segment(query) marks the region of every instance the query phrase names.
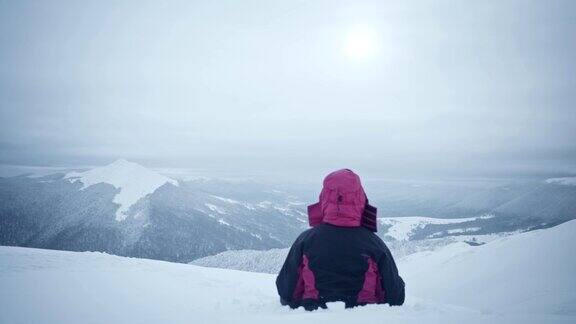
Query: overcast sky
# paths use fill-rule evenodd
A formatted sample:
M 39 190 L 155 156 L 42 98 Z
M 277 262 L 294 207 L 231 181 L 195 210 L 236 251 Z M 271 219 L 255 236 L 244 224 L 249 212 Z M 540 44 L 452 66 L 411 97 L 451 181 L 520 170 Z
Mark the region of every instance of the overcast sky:
M 530 174 L 558 174 L 576 172 L 576 1 L 565 1 L 332 1 L 0 1 L 0 164 L 64 166 L 105 164 L 121 157 L 155 167 L 180 167 L 237 172 L 322 172 L 342 166 L 380 175 L 472 176 Z

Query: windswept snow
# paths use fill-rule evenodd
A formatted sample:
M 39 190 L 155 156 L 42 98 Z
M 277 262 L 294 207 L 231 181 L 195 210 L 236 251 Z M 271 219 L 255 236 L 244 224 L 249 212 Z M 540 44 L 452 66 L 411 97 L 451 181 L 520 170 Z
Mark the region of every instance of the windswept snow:
M 467 218 L 445 219 L 438 218 L 418 217 L 399 217 L 395 218 L 378 218 L 381 225 L 391 225 L 386 234 L 397 240 L 408 240 L 411 234 L 416 230 L 424 227 L 429 224 L 449 224 L 462 223 L 476 220 L 478 218 Z M 485 218 L 490 216 L 481 216 Z
M 545 182 L 551 184 L 555 184 L 571 186 L 576 186 L 576 177 L 563 177 L 561 178 L 551 178 L 546 180 Z
M 83 172 L 73 172 L 66 174 L 65 178 L 73 182 L 78 181 L 82 183 L 82 190 L 99 183 L 108 183 L 121 191 L 114 197 L 113 202 L 120 205 L 116 213 L 116 221 L 122 221 L 127 217 L 127 213 L 131 206 L 139 200 L 147 195 L 152 193 L 158 188 L 167 183 L 178 185 L 177 181 L 154 172 L 138 164 L 121 159 L 103 167 L 99 167 Z

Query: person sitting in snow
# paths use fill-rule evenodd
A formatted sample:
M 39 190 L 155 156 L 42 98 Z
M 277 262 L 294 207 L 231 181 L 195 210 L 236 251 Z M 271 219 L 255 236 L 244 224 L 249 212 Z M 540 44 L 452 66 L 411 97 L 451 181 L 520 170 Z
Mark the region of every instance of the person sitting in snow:
M 326 302 L 343 301 L 347 308 L 374 303 L 378 304 L 403 305 L 405 297 L 405 284 L 399 274 L 391 253 L 385 244 L 377 235 L 376 208 L 370 205 L 361 184 L 359 176 L 349 169 L 343 169 L 330 173 L 324 180 L 318 203 L 308 206 L 309 223 L 311 228 L 302 233 L 295 241 L 276 280 L 276 284 L 282 305 L 289 305 L 292 309 L 302 306 L 307 310 L 314 310 L 319 307 L 326 308 Z

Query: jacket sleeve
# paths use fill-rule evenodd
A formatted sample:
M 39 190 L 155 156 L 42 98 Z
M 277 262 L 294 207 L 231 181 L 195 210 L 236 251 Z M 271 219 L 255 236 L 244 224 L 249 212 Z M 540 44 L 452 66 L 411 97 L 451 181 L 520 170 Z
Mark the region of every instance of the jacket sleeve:
M 299 236 L 293 244 L 291 248 L 280 272 L 276 280 L 276 284 L 281 303 L 283 305 L 289 305 L 292 307 L 298 307 L 299 301 L 294 300 L 293 295 L 295 290 L 299 275 L 298 271 L 302 263 L 303 251 L 303 242 L 308 230 Z
M 385 302 L 391 306 L 403 304 L 405 299 L 405 284 L 403 280 L 399 275 L 397 267 L 390 251 L 386 245 L 381 241 L 382 250 L 382 254 L 379 260 L 378 265 L 379 270 L 382 280 L 382 287 L 384 294 Z

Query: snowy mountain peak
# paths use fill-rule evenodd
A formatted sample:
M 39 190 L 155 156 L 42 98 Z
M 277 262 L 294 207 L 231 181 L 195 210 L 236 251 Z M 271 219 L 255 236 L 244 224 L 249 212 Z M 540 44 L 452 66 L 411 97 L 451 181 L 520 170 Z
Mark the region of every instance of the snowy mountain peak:
M 142 166 L 138 164 L 133 162 L 129 162 L 128 160 L 121 158 L 120 158 L 108 165 L 108 167 L 141 167 L 142 169 Z
M 111 185 L 120 190 L 114 198 L 113 202 L 121 205 L 116 212 L 116 220 L 119 221 L 126 219 L 128 210 L 140 199 L 152 193 L 158 188 L 167 183 L 178 185 L 177 181 L 150 170 L 136 163 L 128 161 L 124 159 L 119 159 L 108 165 L 102 167 L 98 167 L 84 172 L 73 172 L 66 174 L 65 178 L 73 182 L 80 181 L 83 185 L 82 190 L 99 183 L 106 183 Z

